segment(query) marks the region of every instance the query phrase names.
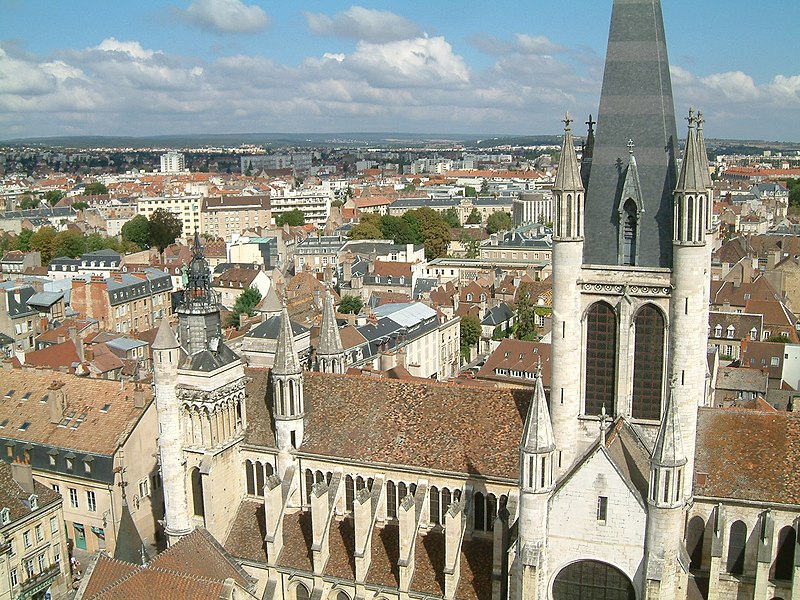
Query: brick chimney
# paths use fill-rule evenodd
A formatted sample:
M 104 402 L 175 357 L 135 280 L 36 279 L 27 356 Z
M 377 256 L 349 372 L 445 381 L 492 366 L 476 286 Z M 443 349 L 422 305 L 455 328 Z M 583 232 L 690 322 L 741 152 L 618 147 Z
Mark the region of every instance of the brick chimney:
M 32 469 L 29 463 L 18 461 L 18 460 L 11 463 L 12 476 L 17 484 L 29 495 L 34 493 L 34 484 L 32 474 Z
M 64 390 L 63 392 L 64 383 L 60 381 L 53 381 L 47 390 L 49 391 L 47 404 L 50 422 L 52 424 L 57 424 L 61 422 L 66 404 Z

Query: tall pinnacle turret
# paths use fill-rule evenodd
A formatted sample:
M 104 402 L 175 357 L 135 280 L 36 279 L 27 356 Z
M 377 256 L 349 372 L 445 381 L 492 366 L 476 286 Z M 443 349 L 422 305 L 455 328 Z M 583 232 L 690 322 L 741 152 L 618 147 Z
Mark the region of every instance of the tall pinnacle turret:
M 676 130 L 671 82 L 660 0 L 614 0 L 596 134 L 586 192 L 586 223 L 584 251 L 584 264 L 620 265 L 622 255 L 620 230 L 626 226 L 620 209 L 627 199 L 621 196 L 628 153 L 627 144 L 630 139 L 636 140 L 636 158 L 641 186 L 642 206 L 638 215 L 638 227 L 634 234 L 640 241 L 636 265 L 663 267 L 671 266 L 672 242 L 672 194 L 676 179 L 674 155 L 678 144 Z
M 281 315 L 281 322 L 276 347 L 276 353 L 272 373 L 275 375 L 295 375 L 301 373 L 301 368 L 299 360 L 294 347 L 294 336 L 287 308 L 284 305 Z
M 344 369 L 344 351 L 335 316 L 335 312 L 332 294 L 328 290 L 323 305 L 323 311 L 319 334 L 319 339 L 316 351 L 316 370 L 324 372 L 342 373 Z

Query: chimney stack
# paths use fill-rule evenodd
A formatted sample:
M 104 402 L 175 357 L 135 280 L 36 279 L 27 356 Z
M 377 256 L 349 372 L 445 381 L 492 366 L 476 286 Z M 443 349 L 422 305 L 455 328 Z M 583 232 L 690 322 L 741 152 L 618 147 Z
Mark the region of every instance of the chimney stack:
M 63 387 L 64 386 L 63 382 L 57 381 L 53 381 L 49 388 L 48 401 L 47 399 L 49 418 L 51 424 L 57 424 L 61 422 L 65 407 Z
M 136 384 L 133 395 L 134 405 L 135 408 L 144 408 L 146 401 L 146 391 L 140 384 Z
M 83 340 L 78 334 L 76 326 L 70 326 L 68 329 L 68 333 L 71 340 L 75 346 L 77 352 L 81 363 L 85 361 L 85 357 Z
M 17 484 L 29 495 L 34 494 L 34 483 L 32 475 L 32 469 L 29 463 L 19 461 L 13 461 L 11 465 L 12 476 Z

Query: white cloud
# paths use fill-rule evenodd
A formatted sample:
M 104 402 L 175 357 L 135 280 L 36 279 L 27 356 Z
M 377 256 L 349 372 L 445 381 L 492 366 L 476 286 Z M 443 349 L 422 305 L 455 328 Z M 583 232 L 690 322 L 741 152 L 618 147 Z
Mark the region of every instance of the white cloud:
M 534 36 L 526 34 L 521 34 L 517 33 L 515 37 L 516 46 L 521 52 L 535 54 L 554 54 L 559 52 L 563 52 L 566 48 L 554 43 L 547 37 L 542 35 L 538 36 Z
M 156 52 L 144 49 L 138 41 L 120 41 L 112 37 L 103 40 L 95 49 L 106 52 L 117 52 L 126 54 L 134 59 L 149 59 L 153 57 Z
M 176 9 L 174 13 L 187 22 L 203 29 L 220 33 L 253 33 L 264 30 L 270 25 L 270 18 L 260 6 L 254 4 L 246 5 L 240 0 L 194 0 L 185 11 Z
M 419 27 L 407 19 L 392 12 L 366 8 L 359 6 L 353 6 L 348 9 L 338 13 L 332 17 L 319 13 L 304 13 L 309 29 L 319 35 L 347 37 L 368 42 L 383 42 L 408 39 L 417 36 L 421 33 Z
M 344 62 L 376 84 L 386 87 L 436 85 L 466 85 L 470 80 L 470 71 L 463 59 L 454 53 L 449 43 L 442 37 L 421 37 L 409 40 L 402 40 L 381 44 L 359 42 L 356 51 Z

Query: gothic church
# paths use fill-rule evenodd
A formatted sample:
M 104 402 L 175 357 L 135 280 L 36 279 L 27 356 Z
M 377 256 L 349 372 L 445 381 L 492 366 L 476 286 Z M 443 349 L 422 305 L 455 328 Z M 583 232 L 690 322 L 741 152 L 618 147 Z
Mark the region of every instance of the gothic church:
M 800 599 L 800 550 L 796 547 L 800 508 L 800 419 L 790 414 L 709 409 L 706 351 L 713 201 L 701 116 L 691 111 L 681 160 L 659 0 L 614 0 L 597 129 L 591 119 L 581 162 L 577 157 L 568 115 L 554 191 L 552 385 L 547 399 L 540 379 L 533 394 L 450 385 L 413 383 L 348 375 L 331 299 L 326 299 L 315 371 L 303 370 L 295 350 L 286 309 L 272 371 L 247 368 L 223 342 L 218 306 L 198 240 L 176 335 L 164 319 L 153 347 L 167 537 L 171 543 L 204 526 L 258 581 L 261 597 L 285 600 L 398 600 L 436 598 L 467 600 L 569 600 Z

